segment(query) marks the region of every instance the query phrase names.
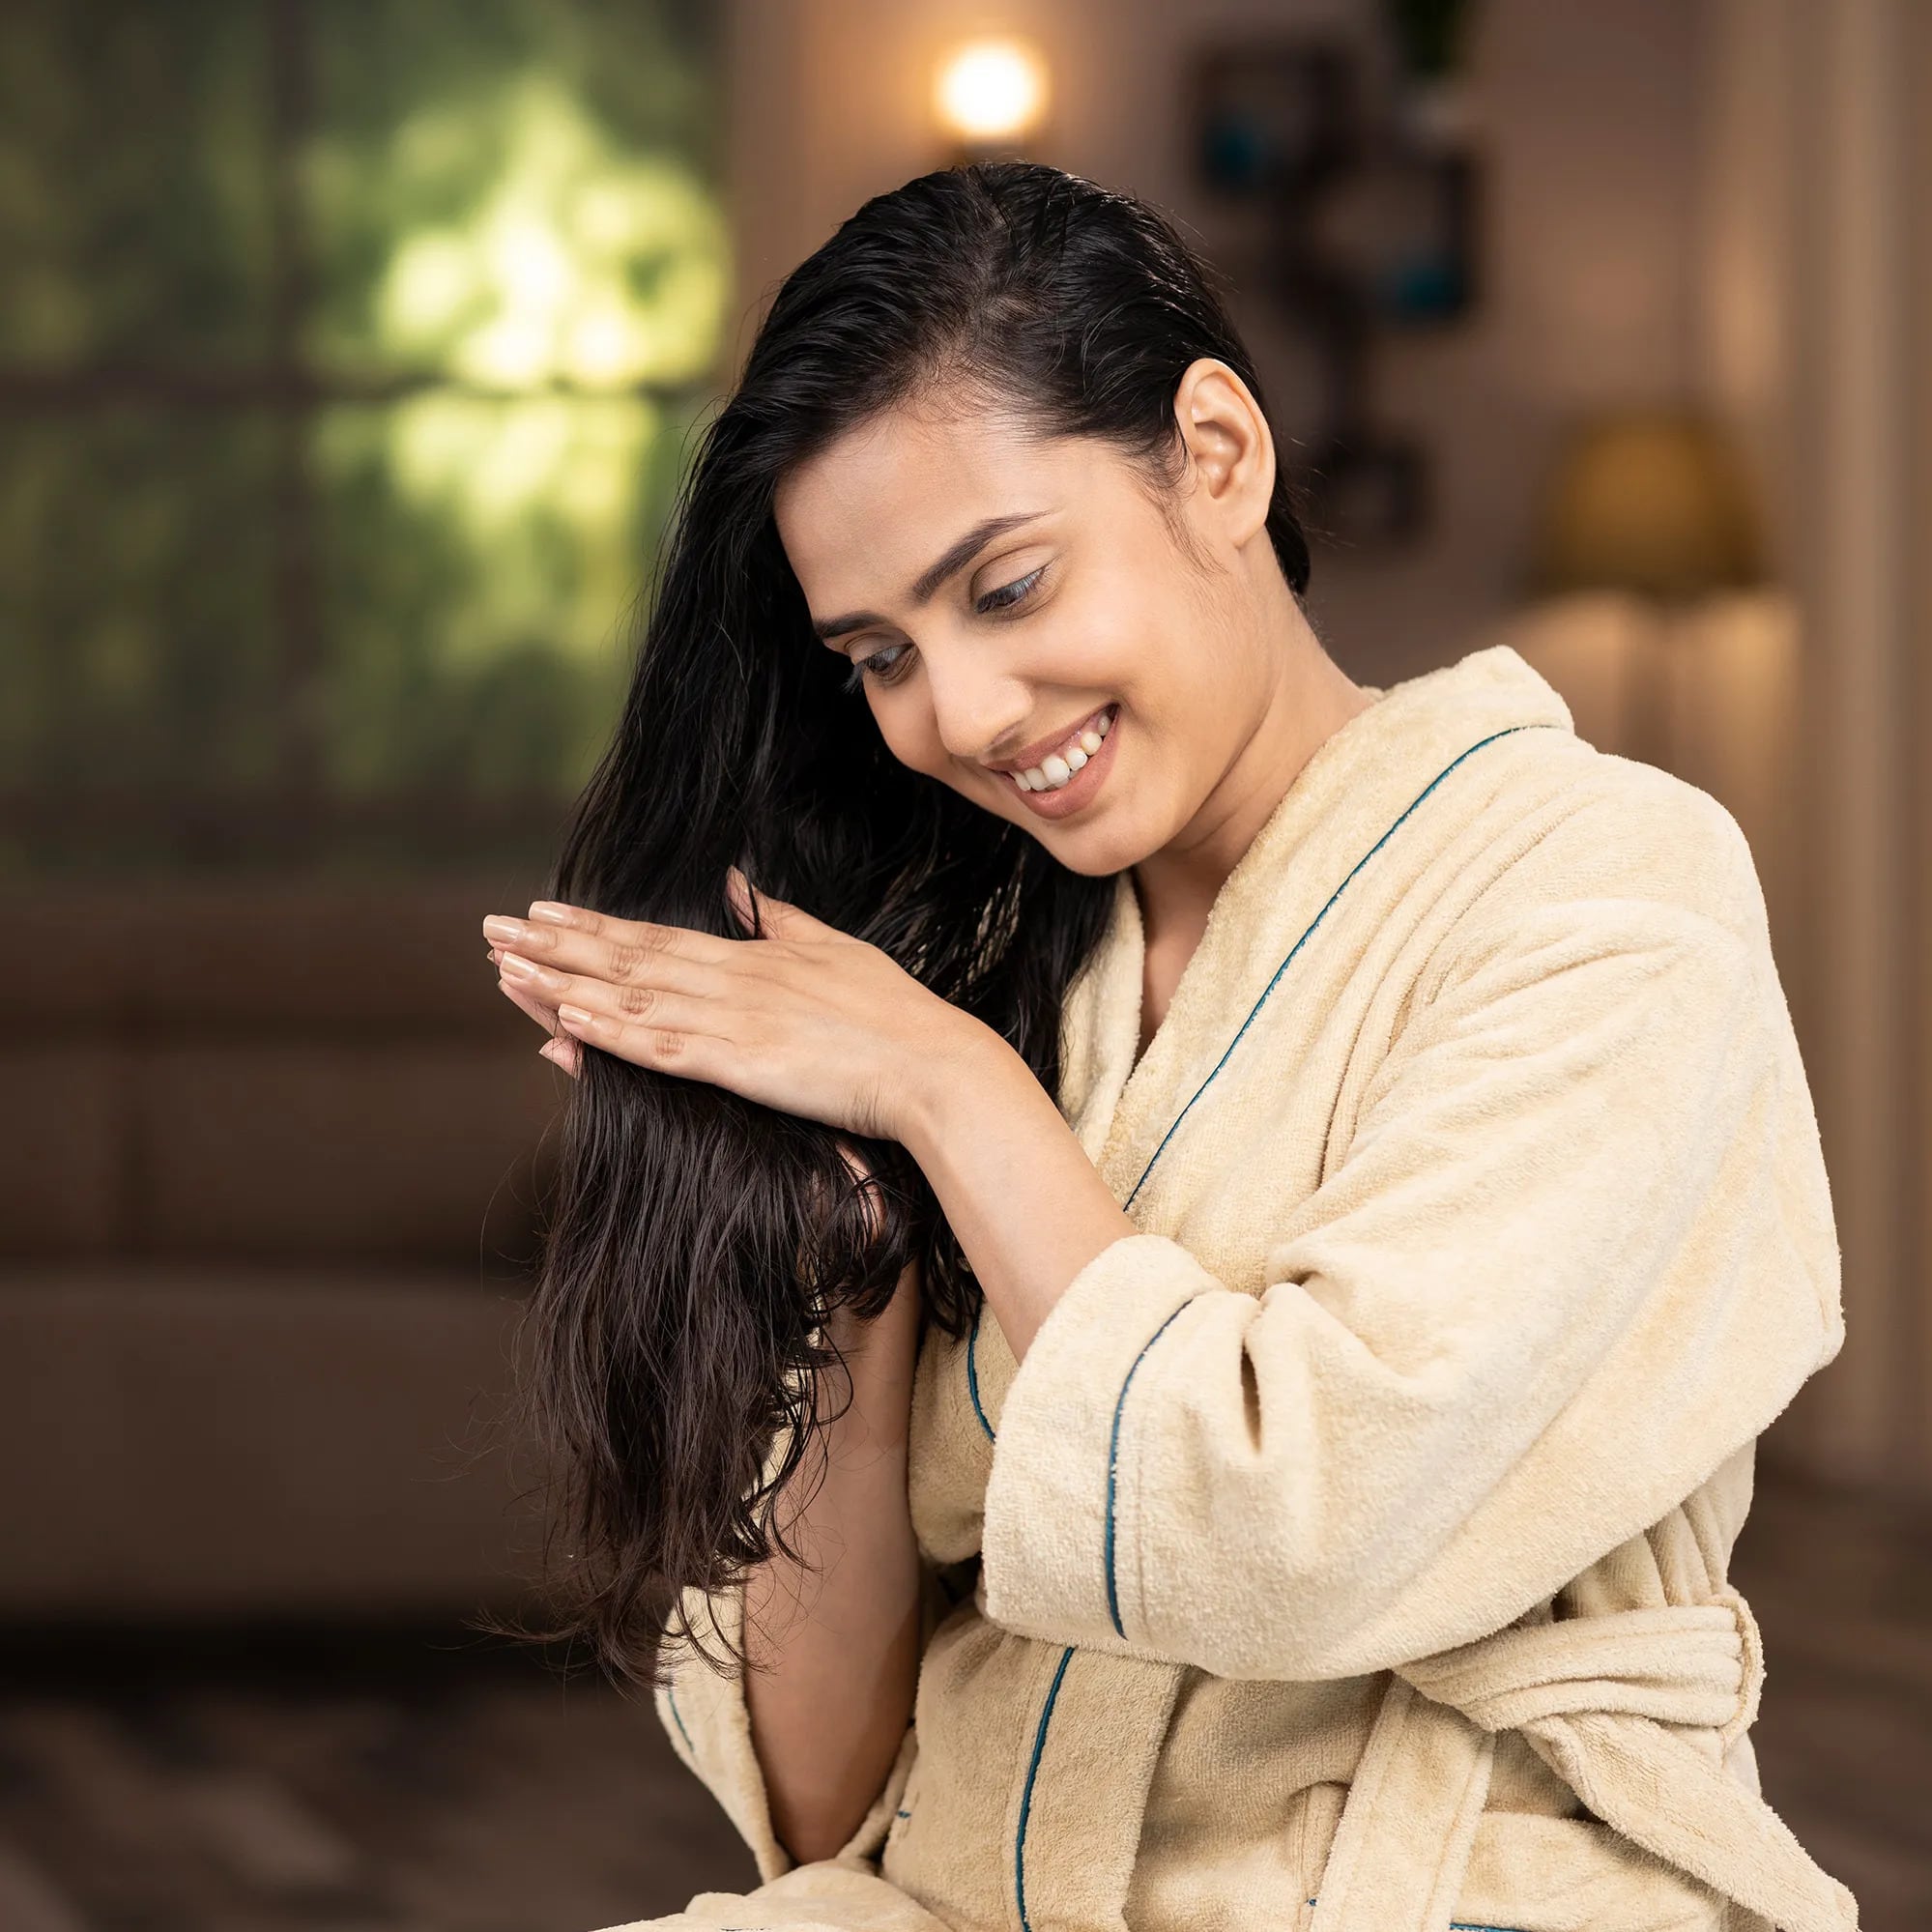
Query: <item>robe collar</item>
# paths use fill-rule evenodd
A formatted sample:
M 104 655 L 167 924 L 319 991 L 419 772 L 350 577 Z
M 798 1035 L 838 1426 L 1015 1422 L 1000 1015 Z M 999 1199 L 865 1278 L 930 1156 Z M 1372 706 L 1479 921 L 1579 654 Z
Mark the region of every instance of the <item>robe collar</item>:
M 1499 644 L 1389 687 L 1364 686 L 1375 702 L 1344 722 L 1312 754 L 1223 884 L 1158 1029 L 1138 1064 L 1145 940 L 1130 870 L 1115 875 L 1115 903 L 1103 938 L 1068 993 L 1063 1018 L 1061 1106 L 1082 1145 L 1118 1198 L 1127 1204 L 1177 1117 L 1208 1077 L 1292 952 L 1352 875 L 1449 766 L 1497 734 L 1531 725 L 1573 731 L 1572 716 L 1557 692 L 1512 648 Z

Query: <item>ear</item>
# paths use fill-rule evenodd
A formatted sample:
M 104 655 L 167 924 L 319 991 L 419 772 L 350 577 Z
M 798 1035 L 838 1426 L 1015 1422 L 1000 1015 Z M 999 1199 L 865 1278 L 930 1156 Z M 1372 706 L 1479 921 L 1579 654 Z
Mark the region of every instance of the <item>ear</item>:
M 1276 457 L 1272 434 L 1260 406 L 1243 379 L 1218 358 L 1200 358 L 1189 366 L 1176 389 L 1174 403 L 1177 427 L 1187 448 L 1197 487 L 1191 513 L 1211 525 L 1221 539 L 1238 548 L 1265 529 L 1276 478 Z

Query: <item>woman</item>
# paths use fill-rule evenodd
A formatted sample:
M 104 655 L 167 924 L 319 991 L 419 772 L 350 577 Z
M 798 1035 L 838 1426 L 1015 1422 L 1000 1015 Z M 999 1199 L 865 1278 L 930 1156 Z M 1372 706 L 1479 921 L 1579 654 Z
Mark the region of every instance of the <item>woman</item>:
M 933 174 L 869 203 L 787 280 L 695 462 L 617 739 L 581 806 L 548 900 L 485 927 L 508 995 L 556 1035 L 542 1050 L 577 1076 L 533 1328 L 539 1404 L 572 1485 L 572 1615 L 615 1668 L 653 1684 L 670 1737 L 749 1841 L 764 1883 L 749 1895 L 704 1894 L 665 1925 L 958 1928 L 1312 1926 L 1320 1932 L 1853 1926 L 1857 1909 L 1759 1800 L 1748 1738 L 1762 1670 L 1754 1625 L 1724 1572 L 1749 1497 L 1753 1440 L 1841 1342 L 1836 1249 L 1814 1120 L 1744 837 L 1704 793 L 1583 743 L 1555 691 L 1505 647 L 1385 689 L 1357 685 L 1327 656 L 1301 609 L 1310 566 L 1250 362 L 1197 262 L 1148 208 L 1047 168 L 1010 163 Z

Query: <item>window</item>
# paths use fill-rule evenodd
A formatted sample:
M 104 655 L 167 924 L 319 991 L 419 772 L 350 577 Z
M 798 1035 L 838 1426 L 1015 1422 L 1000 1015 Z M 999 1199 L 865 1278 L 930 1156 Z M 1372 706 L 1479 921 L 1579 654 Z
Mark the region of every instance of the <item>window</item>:
M 363 872 L 549 855 L 567 801 L 601 749 L 626 675 L 632 626 L 693 424 L 713 396 L 729 286 L 708 8 L 669 0 L 73 0 L 9 18 L 0 100 L 0 864 L 85 872 L 304 866 Z

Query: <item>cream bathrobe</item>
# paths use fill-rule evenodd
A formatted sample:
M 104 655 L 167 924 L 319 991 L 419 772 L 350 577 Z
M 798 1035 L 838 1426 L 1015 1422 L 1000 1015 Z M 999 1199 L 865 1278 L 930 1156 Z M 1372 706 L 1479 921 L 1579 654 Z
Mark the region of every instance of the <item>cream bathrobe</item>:
M 1512 649 L 1496 646 L 1384 690 L 1316 751 L 1226 882 L 1162 1024 L 1137 1066 L 1143 935 L 1127 874 L 1103 946 L 1069 995 L 1061 1110 L 1136 1225 L 1073 1280 L 1018 1369 L 990 1312 L 964 1342 L 929 1333 L 916 1372 L 909 1498 L 931 1589 L 914 1724 L 871 1815 L 839 1859 L 795 1867 L 774 1836 L 738 1685 L 686 1660 L 657 1705 L 675 1745 L 743 1832 L 764 1883 L 749 1895 L 704 1894 L 660 1926 L 876 1928 L 876 1932 L 1445 1931 L 1452 1923 L 1533 1932 L 1845 1932 L 1857 1910 L 1760 1799 L 1748 1736 L 1763 1672 L 1756 1629 L 1725 1568 L 1750 1496 L 1754 1439 L 1841 1344 L 1837 1248 L 1816 1126 L 1745 837 L 1710 795 L 1579 739 L 1559 695 Z M 696 1606 L 730 1629 L 740 1607 L 730 1595 Z

